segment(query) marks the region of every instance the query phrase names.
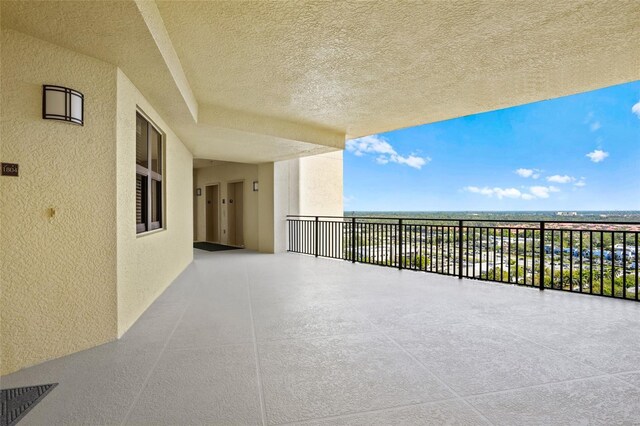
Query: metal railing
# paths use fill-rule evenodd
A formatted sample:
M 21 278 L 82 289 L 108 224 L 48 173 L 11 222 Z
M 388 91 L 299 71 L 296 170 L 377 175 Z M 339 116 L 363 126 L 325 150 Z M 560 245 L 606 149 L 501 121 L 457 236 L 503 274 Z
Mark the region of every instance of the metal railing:
M 405 269 L 533 287 L 627 299 L 638 301 L 639 273 L 638 269 L 640 222 L 616 222 L 481 220 L 364 217 L 307 216 L 288 215 L 288 251 L 292 252 Z

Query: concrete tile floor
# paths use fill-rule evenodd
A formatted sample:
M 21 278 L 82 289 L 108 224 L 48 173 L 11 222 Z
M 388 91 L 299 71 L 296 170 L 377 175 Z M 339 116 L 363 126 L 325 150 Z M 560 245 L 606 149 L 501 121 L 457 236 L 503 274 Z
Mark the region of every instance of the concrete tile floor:
M 24 418 L 20 425 L 101 424 L 265 424 L 302 423 L 322 425 L 459 424 L 640 424 L 640 303 L 537 290 L 289 254 L 265 255 L 245 251 L 209 252 L 195 250 L 195 260 L 119 341 L 57 359 L 0 378 L 2 388 L 56 382 L 61 384 Z

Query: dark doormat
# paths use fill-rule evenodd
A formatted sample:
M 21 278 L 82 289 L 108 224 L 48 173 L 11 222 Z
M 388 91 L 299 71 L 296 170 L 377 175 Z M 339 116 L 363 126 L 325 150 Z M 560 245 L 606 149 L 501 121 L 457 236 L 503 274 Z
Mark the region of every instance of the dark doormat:
M 240 247 L 227 246 L 225 245 L 213 243 L 205 242 L 195 242 L 194 244 L 194 248 L 204 250 L 215 252 L 216 251 L 232 250 L 236 249 L 240 249 Z
M 13 426 L 21 419 L 57 385 L 57 383 L 0 390 L 0 426 Z

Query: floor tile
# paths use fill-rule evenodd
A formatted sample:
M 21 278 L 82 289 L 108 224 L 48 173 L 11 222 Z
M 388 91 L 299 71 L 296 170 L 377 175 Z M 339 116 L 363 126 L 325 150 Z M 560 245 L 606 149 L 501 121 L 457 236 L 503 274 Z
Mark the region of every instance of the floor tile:
M 133 351 L 121 345 L 110 344 L 74 354 L 61 360 L 51 361 L 44 372 L 40 366 L 32 368 L 41 372 L 34 374 L 23 374 L 19 372 L 14 376 L 22 376 L 21 383 L 25 385 L 48 383 L 60 383 L 47 396 L 25 416 L 19 425 L 84 424 L 100 425 L 105 424 L 119 424 L 123 419 L 132 401 L 141 389 L 146 378 L 159 354 L 151 350 L 145 351 Z M 2 377 L 2 387 L 14 387 L 16 379 Z
M 425 371 L 399 348 L 383 336 L 376 334 L 364 334 L 317 339 L 259 343 L 259 355 L 262 372 L 267 420 L 271 424 L 392 407 L 400 405 L 432 401 L 452 397 L 451 393 L 431 375 Z
M 596 375 L 599 371 L 576 363 L 559 354 L 508 333 L 497 327 L 479 322 L 478 323 L 435 325 L 426 326 L 421 330 L 390 331 L 389 335 L 413 355 L 431 371 L 461 395 L 468 395 L 489 392 Z
M 206 350 L 176 351 L 168 351 L 163 354 L 128 418 L 128 424 L 137 425 L 142 424 L 165 425 L 188 424 L 260 424 L 261 418 L 255 360 L 253 345 L 239 345 L 214 348 Z
M 569 382 L 551 384 L 543 386 L 468 398 L 469 402 L 473 405 L 493 423 L 497 425 L 576 425 L 580 424 L 607 425 L 629 425 L 640 424 L 640 390 L 613 377 L 600 377 Z
M 258 302 L 253 303 L 253 313 L 256 335 L 258 341 L 320 337 L 367 332 L 373 331 L 373 327 L 369 321 L 356 311 L 346 302 L 335 301 L 313 300 L 306 303 L 296 304 L 273 304 L 263 305 Z
M 382 426 L 395 425 L 412 426 L 435 425 L 465 426 L 485 425 L 489 423 L 461 400 L 452 400 L 435 403 L 430 403 L 394 409 L 358 414 L 344 417 L 301 423 L 306 425 L 323 426 Z

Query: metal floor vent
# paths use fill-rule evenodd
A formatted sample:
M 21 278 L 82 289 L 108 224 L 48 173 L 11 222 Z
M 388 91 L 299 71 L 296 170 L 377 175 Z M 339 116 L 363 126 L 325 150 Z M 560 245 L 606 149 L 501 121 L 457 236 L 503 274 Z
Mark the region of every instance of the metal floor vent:
M 0 390 L 0 426 L 13 426 L 21 419 L 55 387 L 58 383 L 49 384 Z

